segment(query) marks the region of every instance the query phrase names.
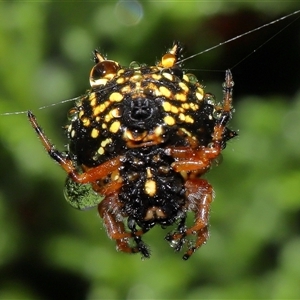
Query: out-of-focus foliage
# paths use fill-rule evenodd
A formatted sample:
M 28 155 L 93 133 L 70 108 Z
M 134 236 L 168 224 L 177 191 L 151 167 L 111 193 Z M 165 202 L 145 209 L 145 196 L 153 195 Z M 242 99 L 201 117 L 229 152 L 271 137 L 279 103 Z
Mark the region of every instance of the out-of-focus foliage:
M 168 232 L 157 228 L 145 235 L 145 240 L 152 248 L 152 258 L 143 262 L 138 255 L 128 255 L 116 252 L 114 242 L 108 239 L 95 209 L 85 212 L 73 210 L 62 197 L 65 173 L 48 158 L 30 126 L 24 114 L 0 116 L 0 299 L 176 299 L 300 298 L 300 84 L 299 67 L 300 19 L 232 70 L 236 84 L 234 99 L 236 109 L 231 127 L 239 130 L 239 137 L 230 142 L 223 154 L 225 161 L 206 176 L 217 191 L 211 212 L 211 239 L 187 262 L 181 261 L 181 255 L 174 252 L 162 238 Z M 92 66 L 91 51 L 96 47 L 125 66 L 134 60 L 151 64 L 163 54 L 175 38 L 186 44 L 190 55 L 298 9 L 297 2 L 253 2 L 153 1 L 125 2 L 105 1 L 83 2 L 0 2 L 0 113 L 32 109 L 49 137 L 62 150 L 66 142 L 61 128 L 66 122 L 66 114 L 72 103 L 58 104 L 63 100 L 83 94 L 88 87 L 88 74 Z M 206 90 L 222 97 L 221 88 L 224 72 L 209 72 L 202 69 L 221 70 L 232 67 L 286 25 L 285 21 L 190 60 L 185 65 L 207 86 Z M 58 105 L 41 110 L 37 108 L 54 103 Z

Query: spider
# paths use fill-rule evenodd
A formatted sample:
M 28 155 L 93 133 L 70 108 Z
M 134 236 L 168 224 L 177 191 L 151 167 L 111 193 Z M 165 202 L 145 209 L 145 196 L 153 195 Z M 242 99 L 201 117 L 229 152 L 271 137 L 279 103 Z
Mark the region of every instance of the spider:
M 184 260 L 188 259 L 208 238 L 208 222 L 210 206 L 213 199 L 213 187 L 201 176 L 206 173 L 225 147 L 228 140 L 236 136 L 236 132 L 229 129 L 227 125 L 232 116 L 232 98 L 233 82 L 230 70 L 226 70 L 222 103 L 218 104 L 212 94 L 204 92 L 204 88 L 193 74 L 185 74 L 180 63 L 183 48 L 179 42 L 175 42 L 167 52 L 153 67 L 133 62 L 127 67 L 120 66 L 118 62 L 108 60 L 95 49 L 94 54 L 95 65 L 90 72 L 90 90 L 76 100 L 75 106 L 69 111 L 69 124 L 65 127 L 69 142 L 67 151 L 63 152 L 58 151 L 45 134 L 31 111 L 27 111 L 29 120 L 50 157 L 58 163 L 68 174 L 65 187 L 65 197 L 74 208 L 83 209 L 96 206 L 107 230 L 108 236 L 116 242 L 117 250 L 129 253 L 141 253 L 142 257 L 150 257 L 149 247 L 142 240 L 142 235 L 158 224 L 164 228 L 175 224 L 175 228 L 164 237 L 177 252 L 185 246 Z M 194 213 L 194 224 L 188 228 L 186 220 L 188 212 Z

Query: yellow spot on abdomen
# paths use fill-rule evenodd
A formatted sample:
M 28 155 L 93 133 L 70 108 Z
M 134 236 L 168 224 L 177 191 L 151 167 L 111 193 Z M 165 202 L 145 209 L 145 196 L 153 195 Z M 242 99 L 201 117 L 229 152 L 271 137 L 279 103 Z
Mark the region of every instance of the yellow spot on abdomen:
M 123 99 L 123 95 L 122 94 L 117 92 L 113 92 L 109 97 L 109 100 L 113 102 L 119 102 Z
M 187 98 L 186 94 L 182 93 L 179 93 L 175 94 L 175 99 L 183 102 L 186 101 Z
M 97 101 L 96 96 L 97 95 L 93 92 L 92 92 L 89 97 L 90 103 L 90 104 L 93 108 L 95 106 Z
M 151 197 L 153 197 L 156 193 L 156 182 L 152 179 L 147 179 L 145 183 L 144 189 L 146 194 L 147 194 Z
M 103 155 L 104 153 L 104 148 L 102 147 L 100 147 L 97 152 L 99 153 L 97 154 Z
M 175 114 L 178 114 L 179 111 L 177 107 L 176 106 L 172 106 L 171 108 L 171 112 Z
M 204 90 L 202 88 L 198 88 L 196 94 L 196 98 L 200 101 L 203 99 L 204 95 Z
M 189 90 L 188 86 L 184 83 L 183 82 L 179 82 L 179 85 L 183 91 L 188 92 Z
M 194 123 L 194 119 L 190 116 L 188 114 L 185 118 L 185 122 L 188 123 Z
M 188 103 L 184 103 L 180 106 L 182 106 L 182 108 L 187 109 L 185 110 L 190 109 L 190 105 Z
M 185 115 L 182 113 L 180 113 L 179 116 L 179 120 L 183 122 L 185 121 Z
M 99 135 L 99 130 L 95 128 L 93 128 L 91 132 L 91 137 L 93 138 L 97 138 Z
M 159 90 L 163 96 L 167 97 L 165 98 L 170 98 L 172 94 L 170 90 L 163 86 L 161 86 L 160 85 Z
M 112 123 L 109 129 L 111 131 L 109 132 L 115 133 L 119 130 L 120 126 L 120 122 L 118 121 L 116 121 Z
M 175 119 L 174 118 L 170 116 L 166 116 L 165 118 L 164 116 L 164 121 L 166 124 L 171 126 L 175 124 Z
M 90 125 L 90 120 L 87 118 L 82 118 L 82 120 L 81 120 L 84 126 L 86 126 L 86 127 Z
M 168 80 L 173 81 L 173 76 L 169 73 L 164 72 L 163 74 L 162 72 L 163 77 L 167 78 Z
M 168 102 L 163 102 L 163 104 L 162 105 L 165 111 L 168 112 L 171 110 L 171 104 Z

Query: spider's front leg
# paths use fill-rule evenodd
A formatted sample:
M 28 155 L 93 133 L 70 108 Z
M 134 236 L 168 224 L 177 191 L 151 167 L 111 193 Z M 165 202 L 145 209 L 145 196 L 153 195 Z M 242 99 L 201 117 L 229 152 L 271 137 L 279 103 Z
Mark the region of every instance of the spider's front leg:
M 99 213 L 104 222 L 108 234 L 110 238 L 115 240 L 117 244 L 117 249 L 124 252 L 134 253 L 141 252 L 144 257 L 149 257 L 150 255 L 147 248 L 140 237 L 146 230 L 136 230 L 134 224 L 131 224 L 131 232 L 127 232 L 124 225 L 122 213 L 122 206 L 118 198 L 118 191 L 122 185 L 122 181 L 113 181 L 101 187 L 98 187 L 97 180 L 104 178 L 120 167 L 121 163 L 121 157 L 118 156 L 98 166 L 89 169 L 85 167 L 83 173 L 79 173 L 75 167 L 72 160 L 66 157 L 63 153 L 58 151 L 45 134 L 31 111 L 28 111 L 28 117 L 31 124 L 50 157 L 57 162 L 67 172 L 70 179 L 80 184 L 91 183 L 94 191 L 105 197 L 98 206 Z M 129 242 L 130 238 L 134 240 L 137 245 L 134 247 L 130 247 Z
M 94 182 L 99 179 L 104 178 L 118 168 L 121 164 L 120 157 L 116 157 L 100 165 L 93 168 L 89 169 L 82 173 L 79 173 L 75 167 L 72 160 L 66 157 L 63 153 L 58 151 L 45 134 L 42 129 L 37 122 L 36 118 L 31 111 L 28 111 L 27 115 L 30 122 L 35 131 L 50 157 L 54 160 L 67 172 L 69 177 L 74 181 L 81 184 Z

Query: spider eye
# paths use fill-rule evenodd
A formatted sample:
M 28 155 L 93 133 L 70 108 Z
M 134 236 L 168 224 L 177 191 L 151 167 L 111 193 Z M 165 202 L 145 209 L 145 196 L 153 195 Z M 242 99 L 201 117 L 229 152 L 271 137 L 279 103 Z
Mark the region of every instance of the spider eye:
M 116 75 L 118 71 L 121 67 L 120 66 L 117 62 L 109 60 L 105 60 L 98 63 L 93 67 L 90 73 L 90 83 L 91 87 L 95 87 L 100 85 L 104 85 Z

